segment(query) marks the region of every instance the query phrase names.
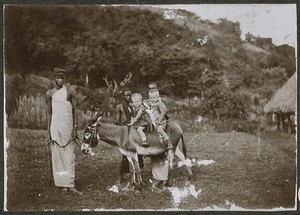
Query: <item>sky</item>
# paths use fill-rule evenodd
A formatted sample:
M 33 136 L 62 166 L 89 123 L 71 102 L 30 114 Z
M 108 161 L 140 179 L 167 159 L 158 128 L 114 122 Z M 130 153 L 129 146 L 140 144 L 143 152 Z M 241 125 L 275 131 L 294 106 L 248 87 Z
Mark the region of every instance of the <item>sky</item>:
M 194 13 L 202 19 L 211 20 L 209 21 L 216 22 L 220 18 L 227 18 L 227 20 L 240 22 L 240 27 L 242 31 L 242 39 L 244 39 L 247 32 L 249 32 L 255 36 L 266 37 L 272 38 L 273 44 L 278 45 L 286 44 L 296 47 L 297 38 L 296 29 L 297 25 L 296 14 L 296 4 L 222 4 L 188 4 L 184 5 L 175 4 L 173 5 L 154 5 L 157 7 L 172 9 L 183 9 Z

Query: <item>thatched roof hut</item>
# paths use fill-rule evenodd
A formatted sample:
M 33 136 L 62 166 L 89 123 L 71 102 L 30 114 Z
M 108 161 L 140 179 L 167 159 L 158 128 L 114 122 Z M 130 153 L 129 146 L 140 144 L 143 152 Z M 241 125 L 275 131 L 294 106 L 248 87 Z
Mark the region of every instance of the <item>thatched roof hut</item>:
M 271 99 L 265 106 L 264 108 L 264 112 L 269 113 L 295 113 L 296 111 L 297 88 L 297 80 L 296 73 L 294 73 L 294 75 L 276 92 Z

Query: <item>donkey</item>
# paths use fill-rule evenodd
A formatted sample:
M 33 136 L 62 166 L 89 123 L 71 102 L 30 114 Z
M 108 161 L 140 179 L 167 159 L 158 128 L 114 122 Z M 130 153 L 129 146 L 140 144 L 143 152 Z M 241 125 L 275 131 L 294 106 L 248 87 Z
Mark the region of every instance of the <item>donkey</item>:
M 185 143 L 183 139 L 183 133 L 181 128 L 179 124 L 173 121 L 168 121 L 166 131 L 169 136 L 173 146 L 169 151 L 169 147 L 165 143 L 161 143 L 160 139 L 158 134 L 154 133 L 146 133 L 147 139 L 149 146 L 147 148 L 140 146 L 141 140 L 140 136 L 137 132 L 133 127 L 125 126 L 110 125 L 105 123 L 101 122 L 102 116 L 100 116 L 94 123 L 86 126 L 84 131 L 83 140 L 81 144 L 81 149 L 82 153 L 87 154 L 91 153 L 93 148 L 97 145 L 98 141 L 101 140 L 113 146 L 116 146 L 122 154 L 126 156 L 132 168 L 132 182 L 139 185 L 142 181 L 138 159 L 138 154 L 145 156 L 152 156 L 161 154 L 167 151 L 168 157 L 169 170 L 168 182 L 172 182 L 172 176 L 174 156 L 174 151 L 176 150 L 176 155 L 183 161 L 187 159 L 186 152 L 186 148 Z M 182 141 L 182 152 L 176 149 L 178 145 L 180 140 Z M 189 180 L 192 176 L 191 168 L 187 166 Z

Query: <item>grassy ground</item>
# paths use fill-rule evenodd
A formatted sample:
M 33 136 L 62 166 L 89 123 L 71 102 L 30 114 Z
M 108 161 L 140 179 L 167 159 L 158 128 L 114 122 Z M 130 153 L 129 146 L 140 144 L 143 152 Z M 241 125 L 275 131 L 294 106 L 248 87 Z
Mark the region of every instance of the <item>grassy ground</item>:
M 202 189 L 197 199 L 192 196 L 185 197 L 177 207 L 181 209 L 190 210 L 217 207 L 228 209 L 233 205 L 242 208 L 251 209 L 294 208 L 295 202 L 296 167 L 296 145 L 294 135 L 273 132 L 262 134 L 260 137 L 244 133 L 231 132 L 233 133 L 185 133 L 185 140 L 187 144 L 189 157 L 198 160 L 212 160 L 216 162 L 206 166 L 192 166 L 194 177 L 192 183 L 197 190 Z M 76 177 L 77 188 L 83 192 L 82 197 L 62 192 L 54 186 L 51 180 L 49 151 L 45 144 L 45 131 L 8 129 L 7 134 L 10 144 L 7 153 L 7 173 L 8 177 L 7 206 L 8 211 L 33 210 L 62 210 L 103 209 L 163 209 L 174 208 L 171 194 L 168 190 L 162 191 L 153 190 L 148 183 L 139 191 L 132 191 L 116 193 L 111 192 L 107 189 L 115 184 L 118 179 L 119 165 L 121 158 L 118 150 L 106 144 L 99 144 L 95 150 L 95 156 L 85 156 L 80 154 L 79 148 L 77 148 Z M 183 188 L 187 182 L 186 169 L 182 167 L 177 167 L 174 172 L 175 186 Z M 146 166 L 143 171 L 143 179 L 148 182 L 151 177 L 149 165 L 151 159 L 145 158 Z

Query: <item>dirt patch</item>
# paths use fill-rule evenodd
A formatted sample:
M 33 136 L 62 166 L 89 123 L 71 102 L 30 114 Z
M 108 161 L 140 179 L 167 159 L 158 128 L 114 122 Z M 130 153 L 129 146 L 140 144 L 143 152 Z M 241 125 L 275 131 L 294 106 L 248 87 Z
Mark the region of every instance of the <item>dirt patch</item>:
M 146 166 L 143 170 L 142 175 L 145 183 L 141 190 L 130 190 L 118 192 L 108 191 L 117 182 L 121 158 L 119 150 L 101 142 L 94 151 L 94 156 L 83 156 L 77 147 L 76 178 L 77 188 L 82 191 L 83 197 L 75 196 L 69 193 L 63 193 L 53 185 L 50 169 L 50 153 L 45 144 L 45 131 L 9 129 L 7 135 L 10 145 L 7 151 L 7 172 L 8 176 L 7 207 L 8 211 L 19 211 L 54 210 L 58 211 L 91 209 L 89 210 L 104 209 L 147 209 L 162 210 L 177 207 L 181 209 L 189 210 L 220 207 L 228 210 L 234 206 L 241 208 L 252 209 L 295 208 L 296 158 L 296 144 L 294 135 L 285 134 L 274 132 L 262 134 L 260 138 L 253 135 L 242 133 L 205 133 L 201 134 L 189 133 L 185 134 L 189 158 L 194 158 L 194 161 L 207 160 L 214 160 L 208 165 L 199 165 L 195 162 L 192 168 L 194 176 L 192 183 L 188 183 L 186 168 L 176 166 L 174 173 L 175 182 L 173 186 L 183 190 L 188 187 L 194 186 L 195 191 L 200 191 L 197 197 L 189 195 L 181 199 L 180 204 L 174 205 L 172 194 L 168 189 L 161 190 L 153 189 L 149 181 L 151 178 L 149 157 L 145 159 Z

